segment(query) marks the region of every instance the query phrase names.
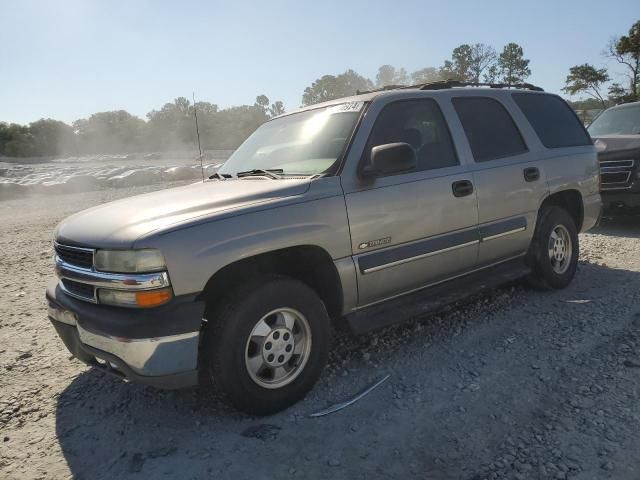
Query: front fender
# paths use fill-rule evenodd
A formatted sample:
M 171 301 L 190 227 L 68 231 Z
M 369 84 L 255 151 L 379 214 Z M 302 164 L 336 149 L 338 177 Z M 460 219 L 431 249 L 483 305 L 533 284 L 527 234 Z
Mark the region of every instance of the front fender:
M 235 261 L 276 250 L 303 245 L 313 245 L 323 248 L 334 260 L 351 256 L 351 246 L 346 209 L 343 194 L 337 176 L 313 181 L 309 190 L 298 202 L 261 210 L 255 210 L 233 216 L 198 224 L 148 238 L 136 244 L 136 248 L 159 247 L 165 257 L 170 278 L 175 295 L 200 292 L 213 274 Z

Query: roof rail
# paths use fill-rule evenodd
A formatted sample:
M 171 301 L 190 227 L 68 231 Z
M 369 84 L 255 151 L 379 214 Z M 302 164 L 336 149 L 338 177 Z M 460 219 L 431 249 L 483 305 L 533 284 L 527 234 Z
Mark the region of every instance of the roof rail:
M 535 91 L 544 91 L 542 88 L 528 83 L 509 84 L 499 83 L 490 83 L 468 82 L 449 79 L 447 80 L 437 81 L 428 83 L 412 85 L 390 85 L 379 88 L 366 91 L 357 90 L 356 95 L 387 91 L 390 90 L 411 89 L 430 90 L 435 90 L 448 89 L 462 87 L 475 87 L 504 88 L 510 88 L 525 89 Z
M 411 89 L 420 88 L 423 84 L 417 85 L 387 85 L 380 88 L 369 90 L 363 91 L 357 90 L 355 95 L 359 95 L 392 90 L 407 89 Z
M 525 89 L 535 91 L 544 91 L 542 88 L 528 83 L 507 84 L 503 83 L 491 83 L 471 82 L 467 82 L 455 80 L 445 80 L 441 81 L 433 82 L 415 86 L 422 90 L 433 90 L 446 89 L 460 87 L 478 87 L 501 88 L 512 88 Z

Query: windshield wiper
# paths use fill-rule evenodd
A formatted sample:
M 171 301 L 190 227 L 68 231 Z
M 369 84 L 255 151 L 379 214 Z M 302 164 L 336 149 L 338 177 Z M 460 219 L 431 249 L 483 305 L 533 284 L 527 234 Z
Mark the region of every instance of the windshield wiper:
M 283 169 L 253 169 L 251 170 L 238 172 L 236 174 L 238 178 L 250 176 L 266 176 L 273 179 L 281 179 L 281 175 L 284 173 Z
M 228 174 L 221 174 L 217 172 L 214 173 L 207 178 L 211 179 L 215 179 L 214 178 L 221 180 L 224 180 L 228 178 L 232 178 L 232 175 Z

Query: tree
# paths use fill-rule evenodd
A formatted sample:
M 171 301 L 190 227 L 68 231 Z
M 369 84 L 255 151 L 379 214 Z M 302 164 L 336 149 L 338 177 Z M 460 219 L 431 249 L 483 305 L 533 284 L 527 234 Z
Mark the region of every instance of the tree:
M 387 86 L 398 85 L 404 85 L 408 84 L 409 77 L 405 69 L 401 67 L 398 71 L 394 66 L 388 64 L 380 66 L 376 75 L 376 86 L 380 88 Z
M 26 157 L 35 155 L 35 151 L 33 142 L 33 138 L 27 126 L 11 123 L 13 124 L 0 123 L 0 154 L 12 157 Z
M 285 113 L 285 110 L 284 105 L 282 101 L 277 101 L 273 103 L 269 109 L 269 116 L 271 117 L 275 117 L 277 116 Z
M 77 137 L 80 151 L 84 153 L 118 153 L 138 151 L 143 140 L 144 129 L 146 125 L 143 120 L 130 114 L 122 109 L 118 111 L 100 112 L 92 115 L 87 119 L 76 120 L 73 124 L 73 128 Z
M 411 80 L 412 84 L 421 84 L 434 82 L 444 80 L 439 70 L 433 67 L 426 67 L 411 73 Z
M 608 102 L 613 105 L 634 101 L 632 95 L 627 88 L 623 87 L 620 83 L 614 82 L 609 86 L 608 91 Z
M 486 82 L 491 82 L 495 77 L 496 63 L 497 56 L 494 48 L 488 45 L 480 43 L 471 45 L 467 44 L 463 44 L 455 48 L 452 53 L 451 60 L 447 60 L 441 68 L 440 76 L 447 79 L 478 83 L 482 80 Z
M 266 112 L 255 105 L 251 106 L 244 105 L 242 106 L 232 107 L 218 112 L 211 120 L 201 132 L 203 145 L 205 148 L 228 149 L 235 149 L 254 131 L 269 118 Z
M 615 60 L 626 68 L 629 85 L 626 95 L 621 95 L 618 91 L 618 98 L 622 98 L 626 100 L 633 101 L 640 100 L 640 21 L 636 21 L 630 29 L 628 35 L 620 37 L 619 39 L 614 39 L 608 44 L 607 55 Z
M 495 77 L 494 73 L 497 56 L 495 49 L 487 44 L 477 43 L 472 46 L 471 53 L 471 63 L 469 68 L 469 72 L 471 75 L 471 81 L 478 83 L 481 81 L 481 75 L 484 81 L 490 83 L 494 81 Z
M 568 102 L 574 110 L 602 110 L 602 104 L 599 99 L 593 98 L 587 98 L 574 101 L 568 101 Z M 607 101 L 607 107 L 609 104 Z
M 330 75 L 325 75 L 313 82 L 311 86 L 305 88 L 302 98 L 303 105 L 309 105 L 356 94 L 357 91 L 365 91 L 373 88 L 372 82 L 351 69 L 347 71 L 336 76 Z
M 531 74 L 529 67 L 529 60 L 524 58 L 522 47 L 515 43 L 508 43 L 498 57 L 496 74 L 499 81 L 508 85 L 512 85 L 524 82 Z
M 76 143 L 76 139 L 73 130 L 70 126 L 63 122 L 51 119 L 41 119 L 29 124 L 29 131 L 32 138 L 33 147 L 33 153 L 37 156 L 52 156 L 76 153 L 77 148 Z
M 452 80 L 465 81 L 472 81 L 471 65 L 472 63 L 472 47 L 467 44 L 462 44 L 454 49 L 451 56 L 451 60 L 446 60 L 441 68 L 441 74 L 443 78 Z
M 270 104 L 269 98 L 265 95 L 260 95 L 255 98 L 257 99 L 256 100 L 254 106 L 262 110 L 266 114 L 269 107 L 269 102 Z
M 603 84 L 609 81 L 609 77 L 606 68 L 598 69 L 588 63 L 571 67 L 565 81 L 565 86 L 562 90 L 570 95 L 574 95 L 579 93 L 583 93 L 597 99 L 601 102 L 603 108 L 607 108 L 605 100 L 600 93 Z

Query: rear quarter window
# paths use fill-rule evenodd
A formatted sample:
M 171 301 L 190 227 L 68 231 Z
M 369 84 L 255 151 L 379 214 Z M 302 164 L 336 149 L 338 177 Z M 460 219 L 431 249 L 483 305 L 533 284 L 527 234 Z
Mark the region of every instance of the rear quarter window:
M 512 93 L 514 100 L 533 128 L 543 145 L 548 148 L 558 148 L 588 145 L 592 143 L 590 136 L 569 105 L 563 100 L 555 95 L 528 93 Z

